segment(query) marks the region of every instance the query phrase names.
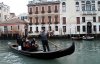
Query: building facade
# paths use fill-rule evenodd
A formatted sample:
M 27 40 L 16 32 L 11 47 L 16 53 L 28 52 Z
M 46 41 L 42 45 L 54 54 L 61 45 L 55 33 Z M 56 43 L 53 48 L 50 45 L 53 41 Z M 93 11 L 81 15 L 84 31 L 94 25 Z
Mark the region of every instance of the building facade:
M 100 0 L 69 0 L 71 1 L 67 0 L 58 0 L 46 1 L 48 0 L 43 1 L 39 1 L 37 2 L 34 0 L 35 1 L 30 1 L 28 5 L 28 19 L 30 23 L 29 24 L 29 35 L 38 35 L 40 33 L 41 29 L 45 29 L 48 32 L 49 31 L 53 32 L 53 35 L 68 35 L 72 34 L 72 35 L 76 34 L 80 34 L 84 35 L 89 34 L 100 34 L 100 11 L 99 13 L 100 9 Z
M 27 22 L 24 21 L 19 19 L 20 18 L 14 18 L 9 20 L 8 20 L 4 22 L 0 22 L 0 35 L 5 34 L 6 35 L 11 34 L 13 34 L 22 35 L 20 36 L 25 35 L 25 27 L 27 23 Z
M 82 1 L 79 0 L 75 0 L 76 12 L 76 21 L 78 26 L 77 27 L 77 31 L 78 31 L 82 34 L 100 34 L 100 0 L 80 0 Z
M 6 6 L 3 2 L 1 3 L 0 4 L 0 21 L 4 21 L 9 19 L 10 13 L 10 8 L 7 4 Z

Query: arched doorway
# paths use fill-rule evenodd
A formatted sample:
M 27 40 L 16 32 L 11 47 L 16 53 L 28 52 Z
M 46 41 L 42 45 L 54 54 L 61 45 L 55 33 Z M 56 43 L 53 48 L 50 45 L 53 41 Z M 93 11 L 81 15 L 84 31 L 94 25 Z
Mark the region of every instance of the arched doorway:
M 87 34 L 91 34 L 92 32 L 92 23 L 91 22 L 87 22 Z

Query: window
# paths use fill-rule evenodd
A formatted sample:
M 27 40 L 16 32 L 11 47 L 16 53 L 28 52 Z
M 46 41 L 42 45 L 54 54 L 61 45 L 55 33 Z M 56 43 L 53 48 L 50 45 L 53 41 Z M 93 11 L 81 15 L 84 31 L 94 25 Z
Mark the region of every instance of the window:
M 4 31 L 8 31 L 8 30 L 7 26 L 4 26 Z
M 93 22 L 96 22 L 96 17 L 93 17 Z
M 36 7 L 36 12 L 34 13 L 38 14 L 38 7 Z
M 47 23 L 51 24 L 51 16 L 48 16 L 48 20 L 49 22 Z
M 82 22 L 85 22 L 85 17 L 82 17 Z
M 32 8 L 29 8 L 29 14 L 32 14 Z
M 91 2 L 90 1 L 86 1 L 86 9 L 87 11 L 91 11 Z
M 79 11 L 79 2 L 76 2 L 76 11 Z
M 85 3 L 85 1 L 81 1 L 81 3 Z
M 12 31 L 12 27 L 11 25 L 11 29 Z
M 32 23 L 32 17 L 28 18 L 30 19 L 30 23 Z
M 84 25 L 83 27 L 83 32 L 87 31 L 86 30 L 86 27 Z
M 44 7 L 42 7 L 42 12 L 40 13 L 44 13 Z
M 100 30 L 100 24 L 99 26 L 99 32 Z
M 55 6 L 55 11 L 57 14 L 58 11 L 57 6 Z
M 42 30 L 45 30 L 45 27 L 41 27 Z
M 92 11 L 95 11 L 95 4 L 92 4 Z
M 66 17 L 63 17 L 63 24 L 66 24 Z
M 64 2 L 62 2 L 62 12 L 66 12 L 66 3 Z
M 51 13 L 51 6 L 48 6 L 48 13 Z
M 55 24 L 58 24 L 58 15 L 55 15 Z
M 30 27 L 30 32 L 32 32 L 32 27 Z
M 85 11 L 85 4 L 82 4 L 82 11 Z
M 38 24 L 38 17 L 35 17 L 36 21 L 36 24 Z
M 40 32 L 38 30 L 38 27 L 36 27 L 36 32 Z
M 42 16 L 42 24 L 45 24 L 44 20 L 44 16 Z
M 63 26 L 63 32 L 66 32 L 66 26 Z
M 58 26 L 55 26 L 55 31 L 58 31 Z
M 98 18 L 98 22 L 100 22 L 100 15 Z
M 95 26 L 94 24 L 93 29 L 96 33 L 96 25 Z
M 77 31 L 80 32 L 80 26 L 77 26 Z
M 100 1 L 98 1 L 98 11 L 100 11 Z
M 80 17 L 76 17 L 77 24 L 80 24 Z
M 92 1 L 92 3 L 95 3 L 95 1 Z
M 18 24 L 18 31 L 20 27 L 19 26 Z
M 79 2 L 76 2 L 76 5 L 79 5 Z

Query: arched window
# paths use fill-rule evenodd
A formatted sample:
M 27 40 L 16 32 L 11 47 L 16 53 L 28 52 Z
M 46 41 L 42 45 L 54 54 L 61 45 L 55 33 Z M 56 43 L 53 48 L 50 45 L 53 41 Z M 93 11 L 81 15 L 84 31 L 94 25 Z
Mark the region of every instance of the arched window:
M 65 12 L 66 12 L 66 3 L 64 2 L 62 2 L 62 11 Z
M 76 2 L 76 11 L 79 11 L 79 2 Z
M 66 5 L 65 1 L 64 3 L 63 1 L 62 5 Z
M 90 1 L 86 1 L 86 9 L 87 11 L 91 11 L 91 2 Z
M 79 5 L 79 2 L 76 2 L 76 5 Z

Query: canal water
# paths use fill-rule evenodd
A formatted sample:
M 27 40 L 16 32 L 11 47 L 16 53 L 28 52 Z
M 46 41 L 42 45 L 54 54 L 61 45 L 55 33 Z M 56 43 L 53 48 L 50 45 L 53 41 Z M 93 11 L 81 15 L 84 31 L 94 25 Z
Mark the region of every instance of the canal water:
M 90 41 L 83 40 L 79 41 L 75 41 L 75 47 L 76 47 L 75 51 L 72 55 L 66 56 L 60 58 L 49 60 L 45 60 L 32 58 L 22 55 L 12 52 L 9 48 L 8 44 L 9 42 L 13 43 L 17 41 L 13 40 L 0 40 L 0 64 L 100 64 L 100 40 L 96 40 Z M 72 42 L 71 40 L 63 39 L 51 39 L 50 41 L 54 43 L 54 41 L 56 45 L 59 46 L 57 49 L 59 49 L 63 48 L 68 47 L 70 46 Z M 50 44 L 51 50 L 55 50 L 56 49 L 52 44 Z M 39 44 L 40 44 L 42 44 L 40 42 L 38 39 Z M 40 45 L 40 49 L 41 47 L 41 45 Z

